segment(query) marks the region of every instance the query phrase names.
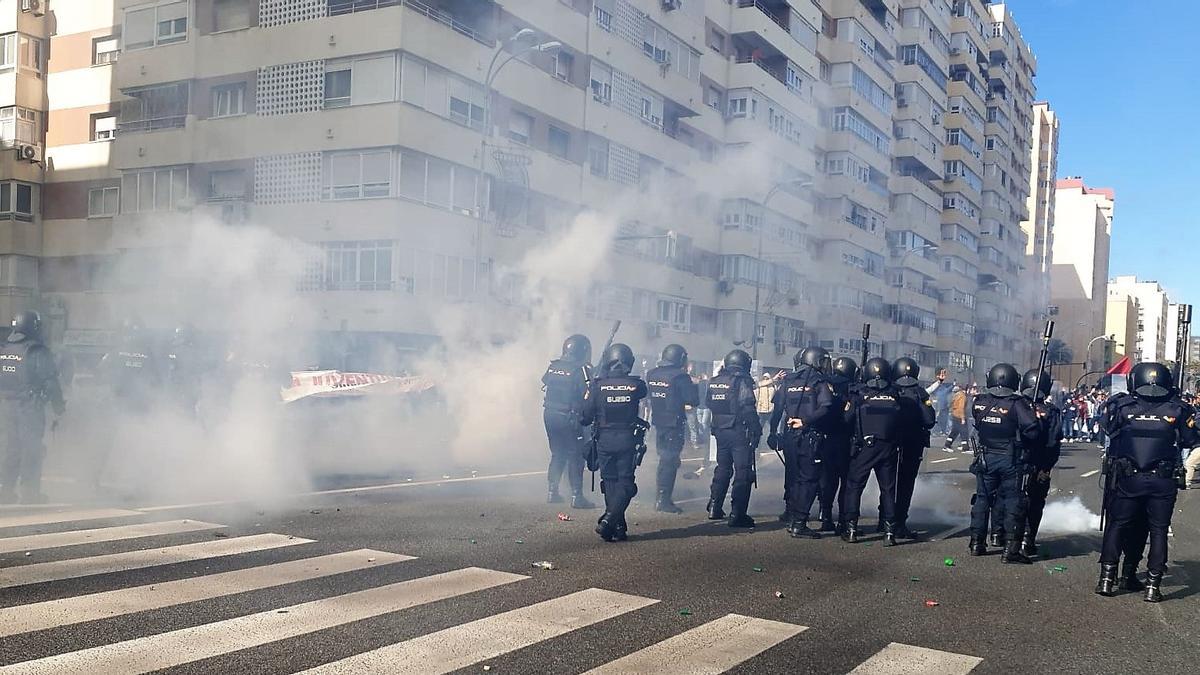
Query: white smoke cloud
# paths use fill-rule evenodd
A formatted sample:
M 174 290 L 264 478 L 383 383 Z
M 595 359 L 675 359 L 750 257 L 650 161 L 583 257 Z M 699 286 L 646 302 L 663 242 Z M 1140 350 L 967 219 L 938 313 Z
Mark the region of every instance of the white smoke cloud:
M 1073 534 L 1093 532 L 1098 532 L 1101 517 L 1084 506 L 1079 496 L 1074 496 L 1070 498 L 1048 501 L 1045 507 L 1039 531 L 1043 533 L 1062 534 Z

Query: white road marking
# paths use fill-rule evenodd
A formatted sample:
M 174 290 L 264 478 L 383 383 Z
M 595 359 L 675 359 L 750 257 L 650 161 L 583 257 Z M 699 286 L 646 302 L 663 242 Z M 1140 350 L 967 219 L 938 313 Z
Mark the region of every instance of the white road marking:
M 892 643 L 880 651 L 851 671 L 849 675 L 965 675 L 982 662 L 982 658 L 896 643 Z
M 413 559 L 409 556 L 364 549 L 353 551 L 202 576 L 155 584 L 9 607 L 0 609 L 0 637 L 79 623 L 283 585 Z
M 27 565 L 0 569 L 0 588 L 10 587 L 131 570 L 272 549 L 313 542 L 307 539 L 268 533 L 150 549 Z
M 656 603 L 656 600 L 592 588 L 565 596 L 477 620 L 323 665 L 305 672 L 320 674 L 339 673 L 377 673 L 391 675 L 439 675 L 472 665 Z
M 1098 469 L 1096 470 L 1092 470 L 1081 475 L 1081 478 L 1087 478 L 1095 475 L 1101 472 Z
M 944 458 L 935 460 L 930 460 L 929 464 L 935 464 L 947 462 L 952 461 L 959 459 L 959 457 L 948 457 Z
M 223 528 L 223 525 L 187 520 L 174 520 L 170 521 L 101 528 L 0 538 L 0 554 L 5 553 L 132 539 L 154 536 L 176 534 Z
M 0 517 L 0 528 L 7 528 L 68 522 L 117 518 L 142 515 L 140 512 L 120 509 L 93 509 L 89 510 L 63 511 L 45 511 L 34 513 Z
M 522 580 L 528 576 L 476 568 L 466 568 L 333 597 L 150 636 L 63 654 L 0 668 L 0 674 L 45 675 L 120 675 L 151 672 L 258 646 Z
M 729 614 L 721 618 L 707 623 L 589 671 L 585 675 L 663 674 L 686 673 L 692 675 L 718 675 L 806 630 L 804 626 Z

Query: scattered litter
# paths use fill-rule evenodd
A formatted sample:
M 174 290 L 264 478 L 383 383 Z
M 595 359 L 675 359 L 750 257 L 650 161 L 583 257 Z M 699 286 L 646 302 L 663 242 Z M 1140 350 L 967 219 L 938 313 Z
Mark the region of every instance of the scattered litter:
M 554 570 L 559 569 L 550 561 L 539 561 L 537 562 L 531 563 L 531 567 L 546 570 Z
M 565 513 L 561 512 L 557 514 L 557 520 L 567 522 L 575 520 L 571 516 Z
M 489 665 L 484 665 L 483 668 L 484 672 L 489 671 L 491 670 L 491 666 Z
M 938 601 L 930 599 L 924 600 L 924 605 L 931 608 L 939 606 L 940 603 Z
M 785 597 L 786 597 L 784 593 L 780 591 L 775 591 L 774 596 L 781 599 Z
M 915 577 L 910 577 L 910 582 L 918 582 L 922 580 L 918 577 L 917 577 L 913 576 Z
M 752 569 L 753 571 L 759 573 L 764 572 L 764 568 L 760 565 L 756 566 L 755 565 Z
M 254 527 L 260 527 L 262 526 L 261 523 L 256 523 L 255 522 Z
M 479 517 L 483 518 L 487 516 L 486 515 L 485 513 L 481 513 Z
M 1061 565 L 1056 565 L 1052 568 L 1058 572 L 1066 572 L 1068 568 L 1064 565 L 1059 564 Z
M 472 477 L 474 477 L 477 475 L 478 471 L 477 470 L 473 470 L 470 472 Z
M 321 513 L 321 511 L 316 509 L 312 510 L 310 510 L 310 514 L 316 515 Z
M 475 539 L 471 539 L 469 543 L 474 544 L 476 544 L 476 540 Z
M 367 560 L 367 562 L 375 562 L 376 559 L 373 557 L 369 557 Z
M 293 540 L 296 538 L 292 535 L 288 535 L 287 539 L 289 540 Z
M 515 542 L 517 544 L 523 544 L 526 542 L 522 539 L 516 539 Z
M 946 557 L 943 562 L 946 567 L 951 567 L 955 566 L 955 559 L 951 557 Z
M 278 609 L 276 613 L 281 614 L 285 614 L 289 613 L 289 610 L 283 609 L 279 610 Z
M 680 609 L 679 614 L 682 616 L 691 616 L 693 612 L 689 609 L 686 608 L 681 610 Z
M 886 588 L 883 591 L 884 594 L 889 594 L 890 592 L 890 590 Z
M 224 532 L 214 532 L 212 536 L 215 537 L 220 538 L 224 538 L 228 537 L 228 534 Z
M 412 482 L 413 480 L 413 478 L 409 477 L 407 479 L 406 477 L 406 482 Z
M 441 476 L 444 479 L 449 479 L 452 477 L 449 475 L 445 474 Z
M 25 551 L 24 556 L 28 557 L 32 555 L 32 553 L 30 552 L 26 552 Z

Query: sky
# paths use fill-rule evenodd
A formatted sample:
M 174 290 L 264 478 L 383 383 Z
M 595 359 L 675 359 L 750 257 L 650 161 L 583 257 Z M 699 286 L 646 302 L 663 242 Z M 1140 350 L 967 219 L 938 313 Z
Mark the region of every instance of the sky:
M 1194 13 L 1187 0 L 1008 0 L 1009 7 L 1038 61 L 1036 100 L 1048 100 L 1060 119 L 1059 177 L 1080 175 L 1090 187 L 1114 187 L 1116 198 L 1109 275 L 1136 274 L 1140 279 L 1157 279 L 1170 293 L 1172 302 L 1200 303 L 1200 271 L 1195 264 L 1200 220 L 1200 133 L 1191 128 L 1200 118 L 1200 44 L 1196 39 Z

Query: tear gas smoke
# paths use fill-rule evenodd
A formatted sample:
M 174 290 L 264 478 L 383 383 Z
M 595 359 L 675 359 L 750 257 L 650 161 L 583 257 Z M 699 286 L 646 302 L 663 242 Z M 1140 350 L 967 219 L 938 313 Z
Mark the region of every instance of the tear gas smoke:
M 1100 516 L 1086 508 L 1078 495 L 1067 499 L 1060 499 L 1047 502 L 1044 511 L 1039 532 L 1059 534 L 1073 534 L 1093 532 L 1098 532 L 1100 521 Z

